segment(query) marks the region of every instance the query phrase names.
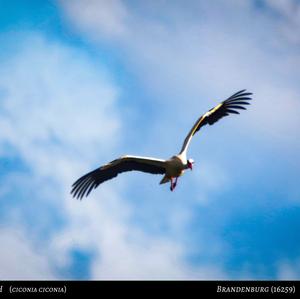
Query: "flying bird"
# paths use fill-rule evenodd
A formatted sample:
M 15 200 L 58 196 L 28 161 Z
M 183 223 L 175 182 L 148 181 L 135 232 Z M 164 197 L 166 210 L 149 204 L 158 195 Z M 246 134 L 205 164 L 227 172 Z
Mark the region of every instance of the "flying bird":
M 173 191 L 177 184 L 178 177 L 182 175 L 188 169 L 193 170 L 194 159 L 187 159 L 187 151 L 193 136 L 204 126 L 208 124 L 212 125 L 222 118 L 230 114 L 239 114 L 238 110 L 246 110 L 245 105 L 249 105 L 252 93 L 241 90 L 228 98 L 201 116 L 196 122 L 189 132 L 184 141 L 181 149 L 179 153 L 166 160 L 148 157 L 126 155 L 112 161 L 86 174 L 78 179 L 72 186 L 71 194 L 76 198 L 81 199 L 85 196 L 88 196 L 92 190 L 96 188 L 102 183 L 115 177 L 121 173 L 131 171 L 139 171 L 154 174 L 164 175 L 159 184 L 170 182 L 170 190 Z

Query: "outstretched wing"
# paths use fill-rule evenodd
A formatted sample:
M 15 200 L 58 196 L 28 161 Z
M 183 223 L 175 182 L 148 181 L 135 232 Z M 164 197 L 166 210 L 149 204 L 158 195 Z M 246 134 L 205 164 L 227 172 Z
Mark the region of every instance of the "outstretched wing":
M 115 177 L 120 173 L 134 170 L 154 174 L 165 174 L 165 160 L 162 160 L 153 158 L 134 156 L 124 156 L 119 158 L 88 173 L 77 180 L 72 186 L 71 194 L 73 194 L 73 197 L 80 199 L 84 196 L 88 196 L 91 191 L 96 188 L 102 183 Z
M 240 114 L 237 110 L 241 109 L 245 110 L 247 109 L 243 106 L 251 104 L 248 101 L 252 99 L 249 96 L 253 94 L 245 90 L 241 90 L 230 97 L 213 108 L 199 118 L 192 128 L 188 134 L 185 139 L 180 153 L 186 152 L 190 142 L 194 134 L 207 124 L 212 125 L 220 119 L 230 114 Z

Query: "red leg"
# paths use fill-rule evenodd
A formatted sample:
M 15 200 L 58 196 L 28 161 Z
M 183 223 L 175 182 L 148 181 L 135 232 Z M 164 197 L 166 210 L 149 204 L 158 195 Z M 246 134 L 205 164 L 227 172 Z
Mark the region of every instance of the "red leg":
M 177 184 L 178 176 L 177 178 L 176 176 L 175 181 L 173 188 L 174 187 L 173 189 L 175 189 L 175 188 Z
M 173 177 L 171 177 L 171 183 L 170 190 L 173 191 L 174 190 Z
M 170 189 L 172 192 L 175 188 L 177 184 L 178 177 L 175 178 L 175 182 L 173 182 L 173 176 L 171 179 L 171 185 Z

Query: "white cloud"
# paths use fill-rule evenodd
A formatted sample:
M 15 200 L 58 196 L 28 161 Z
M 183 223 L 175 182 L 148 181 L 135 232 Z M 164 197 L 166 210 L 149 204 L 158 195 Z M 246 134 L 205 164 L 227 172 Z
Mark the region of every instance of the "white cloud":
M 89 0 L 85 1 L 84 6 L 80 0 L 75 0 L 71 2 L 69 1 L 60 1 L 61 4 L 65 9 L 67 17 L 71 19 L 77 18 L 77 16 L 81 16 L 78 19 L 78 29 L 81 30 L 88 31 L 92 38 L 98 39 L 99 32 L 102 36 L 117 37 L 126 35 L 127 28 L 126 27 L 126 20 L 128 12 L 120 0 L 112 0 L 108 1 L 102 0 Z
M 300 26 L 300 3 L 296 0 L 265 0 L 267 7 L 272 9 L 276 13 L 274 17 L 276 20 L 279 31 L 282 35 L 287 41 L 299 46 L 300 44 L 300 38 L 299 34 Z
M 160 108 L 162 118 L 171 106 L 175 114 L 169 114 L 168 122 L 178 122 L 177 116 L 182 110 L 188 115 L 197 117 L 200 111 L 204 112 L 226 96 L 239 89 L 247 88 L 254 92 L 254 106 L 250 108 L 251 113 L 240 122 L 248 132 L 282 144 L 297 145 L 298 141 L 294 137 L 300 124 L 298 116 L 300 91 L 295 78 L 299 77 L 299 54 L 290 51 L 290 44 L 286 43 L 276 28 L 276 21 L 267 17 L 257 8 L 245 1 L 220 1 L 216 4 L 201 2 L 191 2 L 189 6 L 181 5 L 180 1 L 162 2 L 131 6 L 129 2 L 119 2 L 127 13 L 123 27 L 127 34 L 118 36 L 118 42 L 127 53 L 128 64 L 144 82 Z M 104 2 L 94 2 L 93 7 L 85 7 L 85 1 L 78 0 L 74 6 L 78 12 L 70 18 L 73 24 L 81 28 L 89 39 L 90 32 L 98 32 L 98 40 L 102 42 L 101 25 L 93 26 L 95 22 L 92 17 L 87 20 L 81 10 L 100 11 Z M 298 32 L 296 23 L 286 18 L 281 21 L 287 23 L 292 32 Z M 291 9 L 292 1 L 287 1 L 284 11 L 295 14 Z M 71 1 L 68 6 L 62 5 L 67 14 L 74 9 Z M 108 14 L 117 15 L 115 7 L 110 7 Z M 181 118 L 180 123 L 187 126 L 189 118 Z M 82 19 L 88 22 L 91 27 L 81 26 Z M 282 6 L 282 1 L 275 1 L 277 8 Z M 95 14 L 94 19 L 101 17 Z M 115 35 L 111 36 L 115 42 Z
M 13 228 L 0 228 L 0 235 L 1 248 L 0 253 L 0 280 L 29 280 L 33 279 L 50 280 L 56 278 L 51 267 L 50 262 L 44 252 L 40 251 L 32 244 L 29 236 L 18 227 Z
M 121 200 L 118 195 L 108 187 L 104 186 L 101 190 L 101 200 L 91 197 L 88 201 L 82 202 L 66 202 L 70 222 L 67 228 L 55 237 L 52 241 L 53 252 L 57 252 L 56 256 L 59 258 L 58 264 L 62 266 L 68 261 L 67 255 L 70 248 L 80 248 L 92 250 L 94 253 L 94 259 L 92 265 L 92 279 L 161 279 L 189 277 L 187 271 L 188 267 L 181 263 L 184 255 L 181 246 L 168 238 L 152 237 L 146 234 L 142 229 L 130 224 L 131 210 L 127 203 Z
M 205 128 L 213 138 L 218 138 L 220 148 L 213 152 L 222 151 L 222 141 L 228 145 L 235 135 L 230 129 L 234 127 L 240 138 L 232 144 L 232 152 L 224 151 L 222 157 L 227 160 L 230 154 L 232 162 L 236 153 L 244 153 L 243 161 L 250 163 L 259 161 L 263 164 L 271 163 L 269 151 L 279 152 L 283 155 L 299 156 L 299 132 L 300 120 L 297 114 L 300 108 L 299 69 L 299 51 L 294 49 L 298 27 L 298 13 L 287 7 L 279 26 L 278 21 L 267 14 L 252 1 L 192 1 L 187 5 L 179 1 L 169 1 L 145 2 L 141 4 L 122 1 L 123 10 L 126 11 L 126 22 L 120 18 L 125 34 L 111 34 L 111 45 L 117 45 L 123 60 L 145 86 L 154 103 L 150 104 L 157 108 L 156 123 L 151 126 L 151 133 L 160 141 L 153 146 L 150 142 L 145 141 L 148 150 L 167 152 L 173 151 L 179 136 L 184 137 L 192 121 L 224 97 L 239 89 L 246 88 L 255 93 L 253 104 L 238 120 L 227 120 L 228 135 L 216 125 L 214 129 Z M 195 165 L 205 190 L 210 190 L 210 200 L 214 189 L 222 191 L 231 183 L 231 174 L 220 167 L 210 167 L 215 165 L 207 161 L 202 165 Z M 84 18 L 77 7 L 86 5 L 84 1 L 76 1 L 78 14 L 70 17 L 71 24 L 79 27 L 83 36 L 99 45 L 103 45 L 103 29 L 93 26 L 94 20 Z M 242 174 L 255 184 L 256 178 L 246 176 L 250 171 L 246 167 L 238 173 Z M 202 202 L 206 202 L 206 192 L 201 190 L 202 185 L 198 184 L 199 192 Z M 94 10 L 101 10 L 102 2 L 95 3 Z M 71 6 L 62 6 L 66 14 L 72 10 Z M 81 26 L 83 17 L 91 26 Z M 231 172 L 235 172 L 234 165 L 228 165 Z M 108 14 L 117 15 L 112 7 Z M 262 146 L 259 150 L 255 150 L 256 143 Z M 292 34 L 291 38 L 287 38 L 287 34 Z M 212 132 L 219 132 L 218 137 Z M 110 38 L 108 33 L 105 38 Z
M 193 270 L 184 260 L 186 252 L 182 243 L 172 237 L 148 234 L 144 229 L 131 222 L 133 207 L 121 196 L 125 187 L 114 183 L 114 188 L 108 183 L 101 188 L 100 198 L 95 199 L 95 193 L 84 202 L 72 200 L 69 194 L 71 184 L 75 178 L 100 161 L 108 159 L 118 143 L 122 134 L 122 122 L 118 112 L 118 90 L 100 65 L 95 66 L 80 52 L 59 42 L 50 40 L 38 34 L 25 34 L 20 45 L 13 55 L 6 57 L 6 62 L 2 64 L 0 75 L 0 87 L 2 91 L 0 122 L 1 135 L 0 142 L 2 156 L 17 155 L 28 167 L 31 177 L 25 172 L 6 174 L 6 188 L 2 191 L 2 204 L 16 187 L 23 189 L 21 197 L 13 199 L 18 202 L 13 209 L 8 209 L 2 228 L 4 236 L 12 239 L 5 248 L 0 247 L 0 256 L 10 261 L 12 256 L 28 257 L 28 264 L 32 265 L 32 272 L 27 273 L 27 269 L 12 267 L 8 277 L 3 273 L 3 278 L 25 278 L 39 279 L 45 277 L 62 278 L 58 274 L 48 271 L 49 263 L 55 269 L 65 269 L 72 264 L 71 253 L 73 249 L 83 249 L 93 253 L 91 272 L 91 279 L 152 279 L 225 277 L 222 271 L 216 267 L 200 267 Z M 12 235 L 10 227 L 16 225 L 24 227 L 27 240 L 19 252 L 17 247 L 22 237 Z M 42 232 L 48 229 L 55 230 L 48 235 L 47 243 L 43 243 L 43 252 L 36 253 L 32 244 L 41 245 L 45 238 Z M 54 208 L 62 215 L 64 225 L 57 227 L 51 218 Z M 22 208 L 30 204 L 30 215 Z M 45 269 L 45 275 L 40 275 L 40 269 Z M 169 218 L 174 218 L 171 208 Z
M 214 196 L 229 189 L 231 185 L 230 178 L 230 174 L 226 173 L 224 169 L 213 161 L 208 161 L 210 160 L 206 159 L 201 162 L 196 164 L 193 170 L 193 175 L 191 179 L 195 184 L 199 186 L 197 193 L 197 201 L 204 205 L 211 203 Z
M 283 262 L 279 263 L 277 273 L 277 279 L 282 280 L 298 280 L 300 275 L 300 261 L 299 259 L 293 262 L 285 261 L 281 261 Z
M 126 184 L 122 185 L 108 183 L 101 187 L 96 200 L 94 193 L 87 201 L 77 202 L 70 199 L 69 186 L 76 177 L 97 163 L 110 159 L 123 134 L 122 127 L 123 123 L 118 110 L 119 90 L 100 64 L 96 66 L 80 52 L 58 42 L 51 41 L 39 35 L 34 35 L 23 41 L 17 53 L 2 63 L 0 74 L 0 85 L 2 97 L 0 123 L 0 147 L 2 155 L 9 155 L 6 145 L 11 145 L 29 167 L 34 176 L 29 188 L 40 189 L 42 194 L 49 192 L 46 198 L 31 198 L 31 202 L 51 200 L 59 211 L 64 215 L 65 226 L 51 237 L 41 259 L 37 259 L 43 269 L 49 267 L 44 261 L 48 255 L 54 256 L 55 264 L 62 268 L 70 264 L 70 251 L 74 248 L 83 248 L 95 253 L 92 264 L 92 279 L 124 278 L 193 278 L 214 279 L 227 277 L 219 266 L 191 268 L 184 260 L 187 250 L 182 242 L 168 236 L 153 236 L 132 222 L 133 207 L 122 196 Z M 118 43 L 119 49 L 128 55 L 127 62 L 150 91 L 159 108 L 157 116 L 163 120 L 157 125 L 152 125 L 153 135 L 162 140 L 164 150 L 175 149 L 171 140 L 185 135 L 192 117 L 198 117 L 199 111 L 205 111 L 225 94 L 229 94 L 237 89 L 247 87 L 255 92 L 255 108 L 249 114 L 245 114 L 243 126 L 272 140 L 283 141 L 288 144 L 296 144 L 295 131 L 299 125 L 297 114 L 299 90 L 293 79 L 298 75 L 298 54 L 277 56 L 276 51 L 288 52 L 284 45 L 273 42 L 279 38 L 274 31 L 271 40 L 265 38 L 273 27 L 264 18 L 259 16 L 243 1 L 232 11 L 232 1 L 220 1 L 221 8 L 210 4 L 192 5 L 190 9 L 178 2 L 171 6 L 166 2 L 148 3 L 144 8 L 137 6 L 134 10 L 120 1 L 75 1 L 61 1 L 65 13 L 76 27 L 94 41 L 103 42 L 103 37 Z M 214 164 L 207 162 L 200 171 L 201 180 L 211 189 L 224 187 L 228 182 L 227 173 L 220 168 L 210 169 Z M 177 212 L 171 206 L 166 217 L 171 225 L 178 226 Z M 26 223 L 26 214 L 19 209 L 16 217 Z M 50 191 L 46 180 L 53 181 L 55 187 Z M 178 119 L 179 112 L 190 116 Z M 35 260 L 36 253 L 33 251 L 31 260 Z M 32 245 L 26 245 L 27 250 L 32 250 Z M 168 117 L 165 121 L 165 113 L 170 111 Z M 174 130 L 174 124 L 178 125 L 178 130 Z M 166 122 L 165 130 L 160 129 Z M 147 150 L 154 149 L 152 144 Z M 214 172 L 219 172 L 215 179 Z M 237 24 L 248 24 L 243 27 Z
M 4 95 L 2 101 L 2 109 L 5 113 L 0 119 L 2 146 L 5 142 L 16 146 L 23 159 L 30 164 L 35 166 L 35 170 L 44 175 L 50 174 L 60 176 L 61 172 L 57 171 L 56 167 L 67 171 L 64 164 L 66 160 L 71 161 L 75 156 L 80 155 L 85 163 L 94 159 L 99 147 L 109 150 L 118 138 L 117 134 L 120 126 L 120 120 L 114 108 L 118 91 L 109 81 L 104 71 L 97 70 L 97 66 L 93 66 L 91 62 L 78 51 L 56 43 L 48 41 L 37 35 L 33 35 L 25 41 L 19 55 L 16 55 L 3 64 L 0 72 L 0 87 Z M 117 136 L 112 140 L 111 135 Z M 34 50 L 30 45 L 35 45 Z

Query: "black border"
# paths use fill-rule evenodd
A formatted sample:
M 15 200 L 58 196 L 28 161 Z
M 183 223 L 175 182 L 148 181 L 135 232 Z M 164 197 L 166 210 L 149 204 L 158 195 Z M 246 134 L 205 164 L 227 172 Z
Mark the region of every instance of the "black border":
M 242 296 L 255 295 L 272 296 L 272 297 L 280 295 L 280 297 L 293 296 L 297 296 L 297 290 L 300 290 L 300 281 L 195 281 L 137 281 L 63 281 L 44 281 L 0 281 L 0 297 L 53 297 L 64 297 L 87 296 L 96 295 L 97 298 L 105 298 L 113 296 L 125 296 L 143 298 L 146 296 L 156 297 L 162 295 L 173 296 L 200 298 L 205 295 L 221 297 L 226 296 Z

